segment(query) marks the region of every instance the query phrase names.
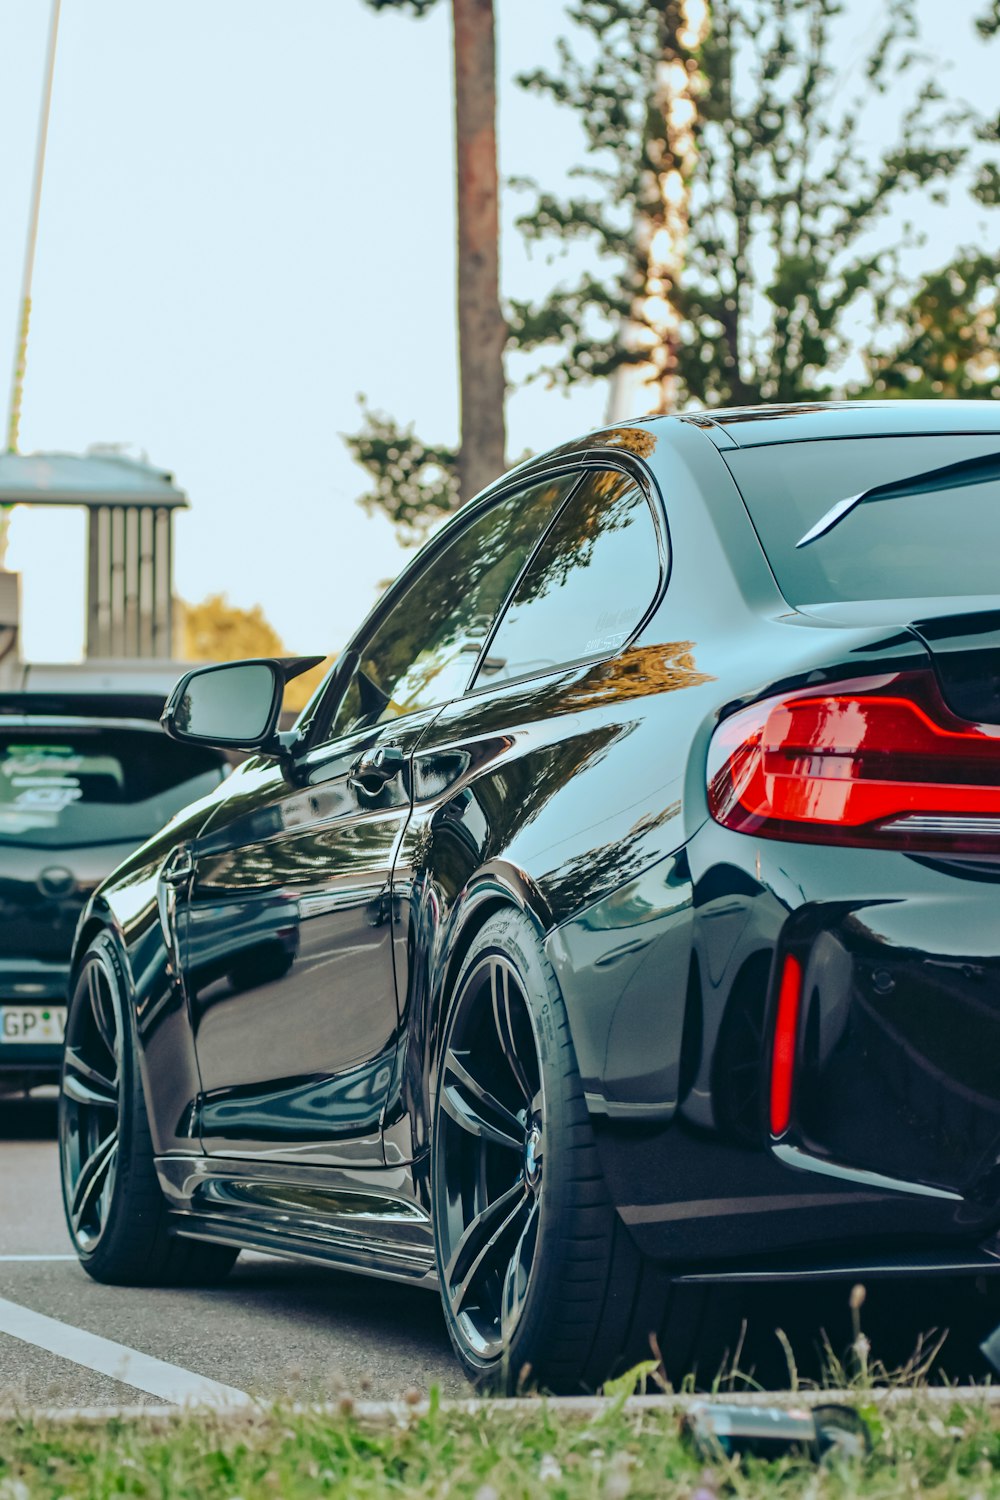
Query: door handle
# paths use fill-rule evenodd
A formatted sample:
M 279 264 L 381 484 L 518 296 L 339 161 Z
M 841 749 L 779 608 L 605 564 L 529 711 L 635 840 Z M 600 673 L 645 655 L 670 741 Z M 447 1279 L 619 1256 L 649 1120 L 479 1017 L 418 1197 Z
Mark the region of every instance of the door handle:
M 180 887 L 186 884 L 194 870 L 194 862 L 190 850 L 186 848 L 182 848 L 176 851 L 162 872 L 162 878 L 165 883 L 173 887 Z
M 371 793 L 374 787 L 380 789 L 400 773 L 405 765 L 406 757 L 398 745 L 392 744 L 384 744 L 366 752 L 352 765 L 347 783 L 354 788 Z

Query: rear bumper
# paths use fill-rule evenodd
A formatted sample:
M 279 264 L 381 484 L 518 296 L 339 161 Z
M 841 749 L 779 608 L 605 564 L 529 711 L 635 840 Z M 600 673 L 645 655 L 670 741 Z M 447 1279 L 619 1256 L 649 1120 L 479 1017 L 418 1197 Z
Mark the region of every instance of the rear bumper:
M 660 866 L 660 899 L 630 908 L 620 895 L 571 924 L 554 946 L 609 1187 L 624 1222 L 645 1252 L 716 1276 L 753 1260 L 772 1278 L 813 1262 L 819 1272 L 916 1274 L 915 1255 L 926 1271 L 992 1273 L 1000 1253 L 1000 862 L 946 861 L 892 852 L 813 847 L 752 839 L 708 823 L 683 852 L 688 879 L 678 879 L 678 856 Z M 800 961 L 802 981 L 790 1125 L 778 1140 L 771 1138 L 768 1105 L 775 997 L 786 954 Z M 615 970 L 634 962 L 642 994 L 627 1076 L 620 1075 L 615 1019 L 624 1014 Z M 581 963 L 583 931 L 608 940 L 591 966 Z M 598 1027 L 602 992 L 612 1019 Z

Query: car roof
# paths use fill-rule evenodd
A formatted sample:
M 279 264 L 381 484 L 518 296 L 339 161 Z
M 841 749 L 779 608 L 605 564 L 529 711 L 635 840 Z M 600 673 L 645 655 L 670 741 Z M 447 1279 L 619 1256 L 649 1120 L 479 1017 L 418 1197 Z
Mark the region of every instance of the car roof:
M 679 420 L 703 428 L 722 447 L 754 447 L 785 442 L 862 437 L 1000 433 L 1000 402 L 985 400 L 885 400 L 762 405 L 754 407 L 730 408 L 681 414 Z
M 158 728 L 164 704 L 164 697 L 159 694 L 43 691 L 0 691 L 0 719 L 15 718 L 40 722 L 44 719 L 66 722 L 114 724 L 130 721 L 133 727 Z
M 157 723 L 133 718 L 115 718 L 84 715 L 66 715 L 6 712 L 0 709 L 0 732 L 25 729 L 51 729 L 69 731 L 74 729 L 132 731 L 162 735 L 162 731 Z

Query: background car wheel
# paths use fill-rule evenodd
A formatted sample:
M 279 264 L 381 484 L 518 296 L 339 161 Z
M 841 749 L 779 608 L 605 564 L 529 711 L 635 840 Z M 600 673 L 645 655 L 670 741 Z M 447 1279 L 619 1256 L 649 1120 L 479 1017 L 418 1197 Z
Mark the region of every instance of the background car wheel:
M 513 911 L 492 916 L 477 935 L 458 974 L 444 1029 L 437 1085 L 432 1144 L 432 1195 L 439 1277 L 449 1335 L 468 1376 L 481 1387 L 515 1392 L 524 1382 L 555 1392 L 597 1388 L 608 1377 L 651 1355 L 650 1333 L 658 1335 L 673 1379 L 687 1368 L 704 1322 L 705 1294 L 700 1288 L 675 1297 L 667 1269 L 640 1255 L 608 1197 L 576 1065 L 563 1001 L 529 918 Z
M 68 1012 L 59 1106 L 59 1146 L 64 1206 L 70 1235 L 84 1269 L 98 1281 L 138 1285 L 162 1285 L 216 1281 L 228 1273 L 239 1251 L 174 1237 L 169 1230 L 167 1208 L 156 1177 L 147 1115 L 136 1056 L 133 1018 L 124 972 L 112 937 L 102 933 L 85 953 Z

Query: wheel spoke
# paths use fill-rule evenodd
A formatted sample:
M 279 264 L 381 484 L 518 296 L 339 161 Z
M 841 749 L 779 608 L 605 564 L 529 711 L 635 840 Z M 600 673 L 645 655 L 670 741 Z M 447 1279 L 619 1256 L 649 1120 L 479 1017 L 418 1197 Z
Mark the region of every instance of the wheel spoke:
M 442 1092 L 442 1104 L 451 1119 L 470 1134 L 517 1152 L 523 1151 L 525 1134 L 523 1124 L 483 1085 L 473 1076 L 466 1065 L 467 1056 L 449 1048 L 445 1062 L 445 1076 Z
M 63 1093 L 75 1102 L 100 1107 L 117 1108 L 117 1073 L 111 1078 L 86 1062 L 75 1047 L 66 1046 L 64 1053 Z
M 528 1192 L 523 1181 L 520 1177 L 509 1189 L 485 1207 L 470 1220 L 456 1246 L 445 1272 L 446 1289 L 455 1314 L 459 1314 L 468 1296 L 471 1286 L 503 1235 L 521 1212 L 528 1198 Z
M 113 1012 L 109 1019 L 107 1002 L 110 998 L 107 985 L 102 982 L 102 974 L 100 964 L 93 961 L 89 966 L 87 976 L 89 998 L 94 1019 L 101 1039 L 112 1058 L 116 1057 L 115 1042 L 115 1030 Z
M 527 1289 L 537 1236 L 538 1218 L 538 1199 L 534 1198 L 504 1279 L 501 1303 L 501 1331 L 504 1342 L 508 1343 L 520 1318 Z
M 118 1132 L 116 1128 L 97 1145 L 83 1164 L 75 1187 L 70 1211 L 74 1227 L 79 1230 L 84 1215 L 98 1193 L 118 1150 Z
M 526 1103 L 532 1099 L 533 1091 L 529 1084 L 517 1051 L 513 1031 L 509 975 L 507 966 L 495 960 L 491 965 L 490 976 L 491 996 L 494 1020 L 502 1052 Z

